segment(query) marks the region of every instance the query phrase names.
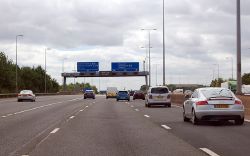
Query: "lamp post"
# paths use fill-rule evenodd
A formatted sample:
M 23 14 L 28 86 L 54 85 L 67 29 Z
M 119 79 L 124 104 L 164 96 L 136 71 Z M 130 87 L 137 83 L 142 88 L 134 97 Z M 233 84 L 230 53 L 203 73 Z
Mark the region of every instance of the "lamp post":
M 18 93 L 18 74 L 17 63 L 18 65 L 17 60 L 18 60 L 17 57 L 17 41 L 18 37 L 23 37 L 23 35 L 16 35 L 16 93 Z
M 150 37 L 152 37 L 150 35 L 151 31 L 156 30 L 158 29 L 140 29 L 143 30 L 148 31 L 148 37 L 149 39 L 148 40 L 149 44 L 148 45 L 149 59 L 149 86 L 151 86 L 151 55 L 150 51 L 151 47 Z
M 242 92 L 242 86 L 241 69 L 241 17 L 240 4 L 240 0 L 236 0 L 237 16 L 236 14 L 237 28 L 237 87 L 236 94 L 241 94 Z
M 45 85 L 44 89 L 44 93 L 48 92 L 47 91 L 47 84 L 46 77 L 47 79 L 46 71 L 47 73 L 46 67 L 47 69 L 46 65 L 47 67 L 46 62 L 47 49 L 48 50 L 50 50 L 50 48 L 45 48 L 45 70 L 44 83 L 44 87 Z
M 232 70 L 231 73 L 232 71 L 231 75 L 232 73 L 231 77 L 233 81 L 233 57 L 226 57 L 226 59 L 230 59 L 231 61 L 231 69 Z
M 165 75 L 165 1 L 163 0 L 163 86 L 167 85 L 166 84 Z
M 149 56 L 148 55 L 148 48 L 146 47 L 141 47 L 141 49 L 146 49 L 146 53 L 145 60 L 146 66 L 145 70 L 148 71 L 148 63 L 149 65 L 148 60 Z M 152 48 L 151 46 L 150 48 Z

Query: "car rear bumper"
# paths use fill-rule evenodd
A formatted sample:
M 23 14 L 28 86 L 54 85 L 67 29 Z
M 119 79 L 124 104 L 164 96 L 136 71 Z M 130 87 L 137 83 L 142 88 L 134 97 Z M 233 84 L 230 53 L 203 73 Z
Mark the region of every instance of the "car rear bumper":
M 27 96 L 25 97 L 19 97 L 16 99 L 21 100 L 34 100 L 36 98 Z
M 171 102 L 171 100 L 170 99 L 164 100 L 158 101 L 160 100 L 154 100 L 150 99 L 146 101 L 149 103 L 147 104 L 153 105 L 153 104 L 157 105 L 166 104 L 170 104 Z
M 204 111 L 196 111 L 195 113 L 197 118 L 201 120 L 233 120 L 240 119 L 244 118 L 244 110 L 218 110 L 206 111 L 202 110 Z

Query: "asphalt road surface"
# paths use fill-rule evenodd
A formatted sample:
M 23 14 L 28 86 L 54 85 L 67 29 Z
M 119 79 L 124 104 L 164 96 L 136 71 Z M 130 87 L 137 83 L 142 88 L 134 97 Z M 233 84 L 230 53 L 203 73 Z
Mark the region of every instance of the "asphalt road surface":
M 116 102 L 116 99 L 107 99 L 103 96 L 96 96 L 96 100 L 90 99 L 85 99 L 80 95 L 69 95 L 67 96 L 50 96 L 38 97 L 36 102 L 16 102 L 16 99 L 0 99 L 0 156 L 65 156 L 167 156 L 177 156 L 210 155 L 214 156 L 218 155 L 223 156 L 246 156 L 250 151 L 250 123 L 245 122 L 243 126 L 235 126 L 232 122 L 220 123 L 204 123 L 197 126 L 182 121 L 182 109 L 176 105 L 171 108 L 160 107 L 144 108 L 144 100 L 137 100 L 128 102 L 124 101 Z

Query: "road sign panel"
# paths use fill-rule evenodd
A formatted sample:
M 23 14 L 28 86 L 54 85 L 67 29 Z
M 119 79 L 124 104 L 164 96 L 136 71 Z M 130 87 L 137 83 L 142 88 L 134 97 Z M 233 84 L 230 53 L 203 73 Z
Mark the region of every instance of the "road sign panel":
M 77 62 L 77 72 L 95 72 L 99 71 L 99 62 Z
M 110 70 L 120 72 L 122 71 L 127 72 L 132 72 L 139 71 L 139 62 L 112 62 L 111 67 L 112 69 Z

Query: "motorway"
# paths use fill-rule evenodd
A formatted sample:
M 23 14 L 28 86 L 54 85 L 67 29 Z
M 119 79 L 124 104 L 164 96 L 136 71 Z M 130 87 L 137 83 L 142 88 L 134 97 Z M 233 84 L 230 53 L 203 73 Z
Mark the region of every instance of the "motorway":
M 122 101 L 118 102 L 114 99 L 107 99 L 103 96 L 96 96 L 96 100 L 90 99 L 83 99 L 83 95 L 68 95 L 66 96 L 50 96 L 38 97 L 36 102 L 18 102 L 13 98 L 0 100 L 0 156 L 86 156 L 174 156 L 215 155 L 226 156 L 243 156 L 250 154 L 250 122 L 245 122 L 243 126 L 235 126 L 232 122 L 220 123 L 204 123 L 197 126 L 190 123 L 183 122 L 182 115 L 182 108 L 174 104 L 171 108 L 160 107 L 144 108 L 144 100 L 131 100 L 130 102 Z

